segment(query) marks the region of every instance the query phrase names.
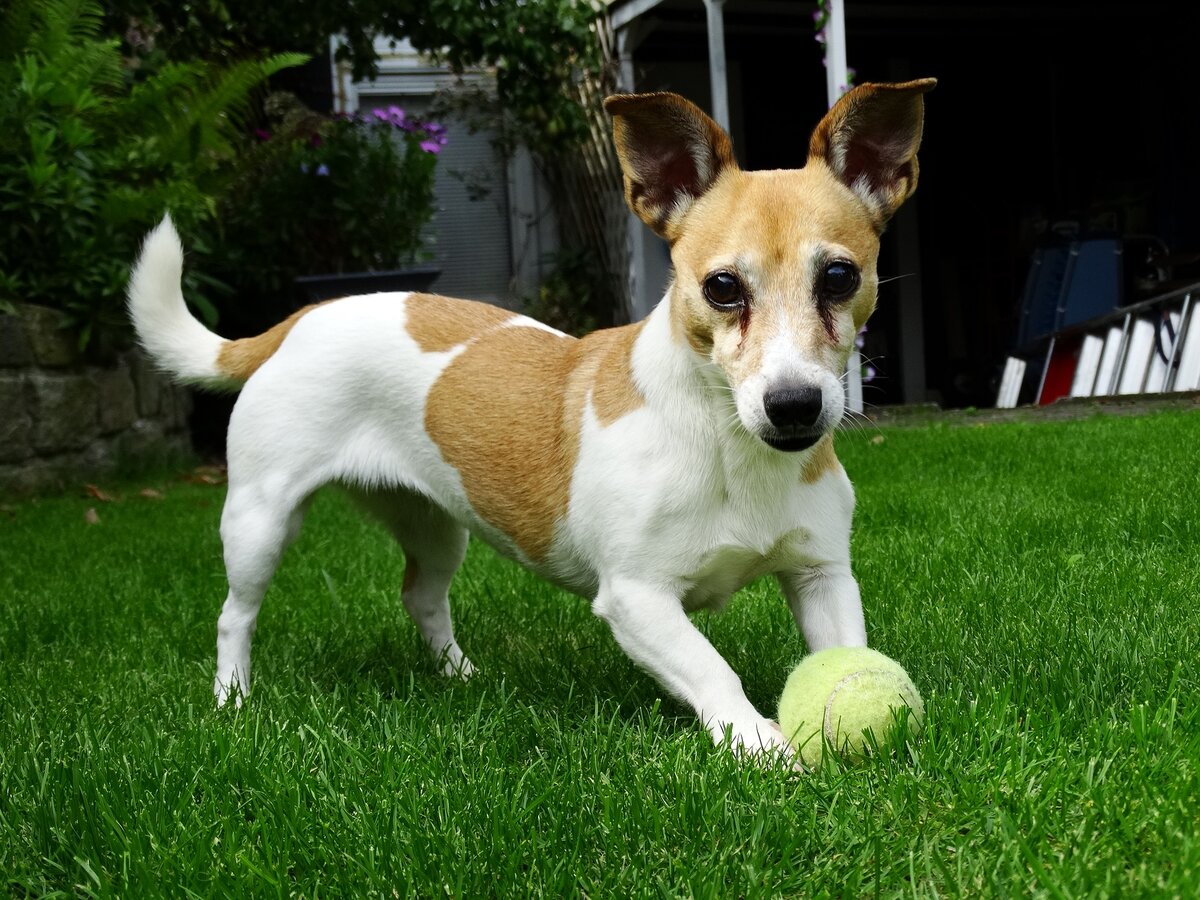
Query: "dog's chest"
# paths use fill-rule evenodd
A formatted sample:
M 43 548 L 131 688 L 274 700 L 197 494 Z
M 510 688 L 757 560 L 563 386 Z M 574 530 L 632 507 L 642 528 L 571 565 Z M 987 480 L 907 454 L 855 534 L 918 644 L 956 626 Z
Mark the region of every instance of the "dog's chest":
M 573 485 L 573 507 L 564 548 L 595 580 L 581 583 L 592 587 L 613 571 L 624 577 L 677 585 L 687 609 L 717 608 L 738 590 L 763 575 L 799 570 L 829 555 L 829 543 L 847 534 L 853 495 L 840 467 L 814 483 L 804 483 L 797 464 L 755 469 L 724 464 L 720 453 L 697 442 L 693 452 L 670 452 L 669 434 L 654 435 L 644 441 L 632 422 L 599 436 L 604 453 Z M 638 464 L 615 469 L 602 467 L 602 462 L 640 447 Z M 585 449 L 583 465 L 594 463 Z
M 799 527 L 786 532 L 765 550 L 731 544 L 722 545 L 711 548 L 698 559 L 694 571 L 684 575 L 683 580 L 687 587 L 683 596 L 684 607 L 690 611 L 701 609 L 719 609 L 735 593 L 761 576 L 787 569 L 795 563 L 798 555 L 810 542 L 811 535 L 807 528 Z

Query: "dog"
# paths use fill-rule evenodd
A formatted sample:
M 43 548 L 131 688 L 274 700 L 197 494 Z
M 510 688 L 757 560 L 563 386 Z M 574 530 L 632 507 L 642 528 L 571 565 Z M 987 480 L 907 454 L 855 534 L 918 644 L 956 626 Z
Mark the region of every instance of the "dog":
M 845 412 L 843 376 L 854 340 L 876 305 L 879 238 L 889 218 L 916 187 L 925 94 L 936 82 L 926 79 L 896 84 L 864 84 L 849 91 L 816 125 L 803 169 L 750 172 L 738 168 L 729 136 L 697 106 L 673 93 L 619 94 L 606 98 L 628 206 L 670 246 L 674 275 L 663 299 L 643 321 L 572 338 L 519 313 L 477 302 L 423 293 L 383 293 L 348 297 L 305 308 L 259 336 L 228 342 L 190 315 L 181 291 L 182 247 L 168 215 L 146 238 L 130 279 L 127 305 L 141 345 L 157 365 L 181 382 L 209 389 L 241 390 L 227 428 L 228 491 L 220 526 L 229 589 L 217 626 L 216 701 L 240 701 L 250 687 L 252 637 L 264 593 L 316 490 L 339 483 L 393 534 L 406 558 L 401 600 L 438 664 L 448 676 L 473 673 L 453 631 L 448 590 L 472 534 L 561 588 L 586 598 L 628 656 L 696 714 L 716 742 L 740 753 L 792 756 L 781 729 L 748 701 L 737 674 L 693 624 L 689 612 L 722 607 L 735 592 L 759 576 L 775 575 L 809 649 L 867 644 L 864 615 L 849 556 L 854 491 L 834 452 L 833 434 Z

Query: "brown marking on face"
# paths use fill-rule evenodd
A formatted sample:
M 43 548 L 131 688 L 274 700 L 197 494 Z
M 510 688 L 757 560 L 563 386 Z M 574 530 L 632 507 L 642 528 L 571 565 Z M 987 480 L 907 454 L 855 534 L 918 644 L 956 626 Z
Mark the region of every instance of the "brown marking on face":
M 750 325 L 751 311 L 751 303 L 748 297 L 747 301 L 739 311 L 738 318 L 739 332 L 744 343 Z
M 572 473 L 578 456 L 583 408 L 590 395 L 599 423 L 606 426 L 641 406 L 644 401 L 633 382 L 630 368 L 632 347 L 643 325 L 639 324 L 595 332 L 579 340 L 529 327 L 494 328 L 476 339 L 444 370 L 426 398 L 425 430 L 440 449 L 444 460 L 459 472 L 470 503 L 480 517 L 507 535 L 530 560 L 542 561 L 551 547 L 558 522 L 567 514 Z
M 873 310 L 879 242 L 869 210 L 821 163 L 803 169 L 762 172 L 727 171 L 689 213 L 687 229 L 672 249 L 676 272 L 671 301 L 676 335 L 724 370 L 731 385 L 735 386 L 761 369 L 763 351 L 772 338 L 785 331 L 793 336 L 798 350 L 835 371 L 843 363 L 850 346 L 840 347 L 838 322 L 848 315 L 856 321 Z M 854 299 L 823 312 L 815 294 L 818 272 L 813 252 L 832 247 L 862 270 L 862 286 Z M 707 273 L 717 268 L 727 268 L 741 277 L 752 300 L 742 315 L 714 309 L 704 300 L 702 282 Z
M 710 320 L 711 310 L 698 308 L 693 304 L 681 299 L 677 302 L 672 291 L 671 308 L 671 328 L 673 336 L 678 340 L 685 342 L 701 357 L 708 358 L 712 350 L 712 326 Z
M 812 455 L 804 467 L 801 477 L 806 484 L 814 484 L 827 474 L 841 467 L 834 450 L 832 436 L 827 434 L 815 445 Z
M 413 293 L 405 301 L 405 329 L 423 352 L 444 352 L 512 319 L 516 313 L 485 303 L 449 298 L 433 294 Z
M 836 342 L 838 338 L 835 317 L 836 309 L 829 304 L 818 302 L 818 313 L 825 330 L 826 335 L 831 343 Z
M 330 300 L 304 307 L 263 333 L 253 337 L 229 341 L 222 344 L 218 352 L 216 367 L 221 374 L 230 379 L 243 382 L 249 379 L 278 349 L 291 330 L 302 317 L 317 307 L 336 300 Z
M 877 298 L 877 279 L 872 271 L 873 282 L 871 290 L 860 290 L 851 302 L 850 310 L 855 334 L 860 331 L 876 308 Z M 867 274 L 864 273 L 864 281 Z

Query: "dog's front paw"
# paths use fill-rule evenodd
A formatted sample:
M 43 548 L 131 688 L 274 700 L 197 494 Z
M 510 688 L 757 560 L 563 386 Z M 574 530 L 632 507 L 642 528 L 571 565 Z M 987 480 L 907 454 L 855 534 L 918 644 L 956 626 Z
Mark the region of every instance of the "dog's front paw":
M 448 658 L 443 661 L 442 668 L 442 673 L 445 677 L 456 678 L 466 681 L 478 671 L 467 657 L 460 654 L 459 658 L 455 661 Z
M 737 757 L 770 767 L 779 765 L 798 769 L 798 759 L 794 750 L 785 738 L 777 722 L 763 718 L 743 723 L 723 723 L 718 729 L 709 727 L 718 746 L 728 747 Z
M 223 678 L 219 675 L 214 680 L 213 691 L 217 707 L 221 708 L 231 701 L 235 709 L 241 709 L 245 694 L 238 679 L 234 675 Z

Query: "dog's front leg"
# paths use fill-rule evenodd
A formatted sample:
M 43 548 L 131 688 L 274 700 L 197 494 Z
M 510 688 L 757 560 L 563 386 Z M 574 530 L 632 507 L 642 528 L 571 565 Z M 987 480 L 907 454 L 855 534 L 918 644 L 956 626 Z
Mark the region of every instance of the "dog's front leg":
M 594 612 L 609 624 L 619 645 L 635 663 L 652 674 L 672 695 L 691 705 L 718 745 L 728 740 L 734 752 L 791 757 L 791 752 L 777 724 L 761 716 L 744 694 L 740 678 L 687 617 L 680 595 L 655 585 L 620 578 L 604 581 L 593 605 Z
M 859 587 L 847 563 L 828 563 L 807 567 L 796 572 L 779 574 L 779 580 L 797 623 L 811 652 L 837 646 L 866 646 L 867 640 Z

